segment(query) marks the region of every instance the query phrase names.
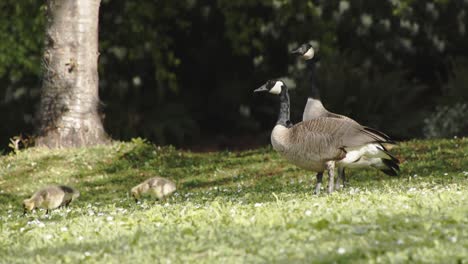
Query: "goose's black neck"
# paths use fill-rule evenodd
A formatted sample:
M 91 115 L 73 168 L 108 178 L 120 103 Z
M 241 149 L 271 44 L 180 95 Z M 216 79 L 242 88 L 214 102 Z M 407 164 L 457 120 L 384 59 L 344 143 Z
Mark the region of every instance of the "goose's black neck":
M 307 80 L 310 86 L 309 87 L 309 92 L 308 97 L 314 99 L 319 99 L 320 101 L 320 94 L 318 86 L 316 80 L 316 63 L 315 59 L 311 59 L 306 61 L 306 65 L 308 72 L 307 77 L 308 75 L 308 80 Z
M 279 96 L 280 96 L 280 109 L 277 122 L 278 123 L 275 124 L 284 126 L 288 128 L 292 126 L 292 124 L 290 120 L 290 101 L 288 91 L 286 87 L 283 88 L 281 92 Z

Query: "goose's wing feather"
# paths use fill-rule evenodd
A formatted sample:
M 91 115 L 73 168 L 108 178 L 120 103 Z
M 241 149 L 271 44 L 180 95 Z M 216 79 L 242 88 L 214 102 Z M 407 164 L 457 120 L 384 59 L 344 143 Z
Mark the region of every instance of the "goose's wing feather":
M 296 150 L 306 155 L 311 155 L 322 160 L 337 160 L 343 158 L 346 152 L 341 147 L 339 143 L 336 139 L 333 134 L 326 130 L 324 126 L 330 118 L 318 118 L 316 119 L 302 122 L 295 125 L 291 128 L 290 139 L 290 144 L 294 146 Z
M 303 122 L 305 126 L 312 127 L 315 132 L 318 128 L 323 132 L 328 133 L 336 140 L 339 142 L 341 141 L 343 147 L 355 147 L 371 143 L 388 143 L 391 141 L 389 137 L 380 131 L 363 126 L 351 119 L 345 117 L 343 118 L 320 118 L 316 119 L 314 124 L 306 124 L 309 122 Z
M 369 131 L 364 127 L 352 120 L 348 120 L 345 118 L 329 118 L 323 117 L 301 122 L 291 128 L 290 141 L 293 144 L 299 147 L 305 151 L 309 151 L 315 155 L 317 155 L 324 159 L 342 159 L 346 153 L 344 149 L 347 147 L 357 147 L 372 143 L 377 143 L 386 142 L 386 140 L 378 134 Z

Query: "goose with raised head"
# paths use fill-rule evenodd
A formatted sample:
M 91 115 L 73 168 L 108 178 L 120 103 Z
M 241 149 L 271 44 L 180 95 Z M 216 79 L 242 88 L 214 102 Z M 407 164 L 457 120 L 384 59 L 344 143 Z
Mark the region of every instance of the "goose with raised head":
M 317 84 L 316 75 L 316 64 L 317 62 L 316 53 L 311 44 L 305 43 L 290 52 L 296 55 L 305 61 L 310 88 L 305 108 L 303 114 L 303 121 L 310 120 L 321 117 L 325 117 L 345 119 L 351 122 L 353 122 L 359 125 L 359 123 L 349 117 L 331 112 L 326 109 L 321 101 L 319 88 Z M 338 167 L 338 178 L 334 185 L 337 190 L 341 187 L 340 180 L 343 187 L 346 185 L 345 167 Z M 354 167 L 359 168 L 369 167 L 372 164 L 367 161 L 362 161 L 354 164 Z M 379 131 L 374 130 L 373 133 L 375 133 L 386 139 L 386 143 L 393 144 L 395 143 L 385 134 Z M 322 181 L 323 172 L 318 172 L 316 178 L 320 185 Z
M 294 125 L 290 122 L 290 101 L 287 87 L 282 80 L 270 80 L 253 92 L 268 92 L 280 96 L 280 110 L 276 124 L 271 134 L 271 142 L 274 149 L 282 156 L 295 165 L 304 169 L 319 172 L 327 170 L 329 175 L 328 192 L 334 192 L 334 167 L 353 167 L 357 164 L 366 164 L 381 170 L 390 175 L 396 175 L 399 169 L 397 160 L 380 144 L 389 142 L 380 132 L 363 126 L 344 118 L 317 117 L 311 120 L 303 121 Z M 321 183 L 317 182 L 315 189 L 316 193 L 319 192 Z
M 320 93 L 315 76 L 316 72 L 316 65 L 317 61 L 316 57 L 316 53 L 311 44 L 305 43 L 300 46 L 296 49 L 292 50 L 291 53 L 296 55 L 305 60 L 308 77 L 308 82 L 310 83 L 310 87 L 308 96 L 305 108 L 303 114 L 303 121 L 308 120 L 319 117 L 325 117 L 342 118 L 351 120 L 355 122 L 355 121 L 348 117 L 328 111 L 321 102 Z

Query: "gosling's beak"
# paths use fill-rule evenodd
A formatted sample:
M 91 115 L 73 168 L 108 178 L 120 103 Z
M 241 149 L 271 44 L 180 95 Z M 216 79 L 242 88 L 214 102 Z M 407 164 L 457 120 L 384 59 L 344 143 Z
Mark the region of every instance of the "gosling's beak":
M 265 84 L 260 87 L 254 90 L 254 92 L 264 92 L 269 90 L 267 89 Z

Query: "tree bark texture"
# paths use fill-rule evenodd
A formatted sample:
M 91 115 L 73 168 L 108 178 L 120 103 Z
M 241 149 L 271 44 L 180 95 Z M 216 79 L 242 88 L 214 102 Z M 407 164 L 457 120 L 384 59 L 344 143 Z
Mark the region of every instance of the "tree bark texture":
M 86 146 L 106 143 L 108 138 L 104 130 L 98 110 L 99 105 L 98 84 L 98 20 L 100 0 L 47 0 L 47 21 L 45 39 L 45 48 L 43 56 L 43 79 L 41 99 L 38 115 L 37 136 L 36 145 L 53 148 Z

